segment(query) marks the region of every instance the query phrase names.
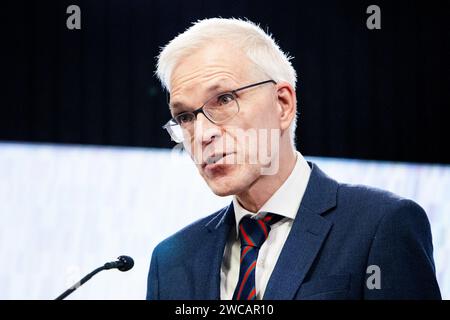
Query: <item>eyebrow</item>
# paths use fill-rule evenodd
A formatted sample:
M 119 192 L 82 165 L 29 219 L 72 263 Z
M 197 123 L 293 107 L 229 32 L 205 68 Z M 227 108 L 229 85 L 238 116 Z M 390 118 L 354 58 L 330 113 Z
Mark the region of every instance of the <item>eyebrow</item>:
M 214 84 L 207 88 L 206 91 L 207 92 L 209 97 L 206 99 L 208 99 L 212 98 L 215 94 L 219 94 L 225 92 L 232 91 L 232 89 L 224 89 L 229 86 L 222 85 L 223 81 L 222 79 L 222 81 L 218 81 Z M 187 108 L 188 109 L 192 108 L 194 110 L 200 107 L 200 106 L 193 107 L 189 107 L 187 106 L 182 102 L 180 102 L 176 101 L 175 103 L 171 104 L 169 102 L 169 107 L 173 115 L 177 109 L 184 109 L 183 112 L 185 112 Z M 212 93 L 215 92 L 214 94 Z

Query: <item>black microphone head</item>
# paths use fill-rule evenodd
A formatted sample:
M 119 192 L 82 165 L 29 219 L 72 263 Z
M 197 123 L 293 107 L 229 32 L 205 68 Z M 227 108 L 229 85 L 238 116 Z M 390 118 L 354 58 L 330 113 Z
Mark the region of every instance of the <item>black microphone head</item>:
M 133 268 L 134 264 L 134 260 L 131 257 L 123 255 L 124 256 L 119 256 L 117 259 L 122 263 L 121 266 L 118 267 L 119 270 L 124 272 L 129 270 Z

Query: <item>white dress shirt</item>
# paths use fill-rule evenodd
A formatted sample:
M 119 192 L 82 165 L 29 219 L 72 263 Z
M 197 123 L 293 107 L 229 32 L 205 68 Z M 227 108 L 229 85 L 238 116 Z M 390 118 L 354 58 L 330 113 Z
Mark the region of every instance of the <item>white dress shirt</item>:
M 236 197 L 233 198 L 233 202 L 236 224 L 236 229 L 231 232 L 225 248 L 221 269 L 221 277 L 220 292 L 222 300 L 231 300 L 238 282 L 240 265 L 240 249 L 241 245 L 239 237 L 239 222 L 245 216 L 249 215 L 255 217 L 266 214 L 268 212 L 277 214 L 286 217 L 271 226 L 271 230 L 266 240 L 259 251 L 255 274 L 256 299 L 262 299 L 267 285 L 271 275 L 282 249 L 290 231 L 298 210 L 309 180 L 311 169 L 301 154 L 297 150 L 297 157 L 295 166 L 290 175 L 280 187 L 262 207 L 256 214 L 246 210 L 241 206 Z

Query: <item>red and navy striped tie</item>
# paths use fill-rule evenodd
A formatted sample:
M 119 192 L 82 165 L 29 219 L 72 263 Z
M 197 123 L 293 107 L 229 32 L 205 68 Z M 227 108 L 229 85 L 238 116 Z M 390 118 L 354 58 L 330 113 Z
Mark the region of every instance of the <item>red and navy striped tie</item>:
M 266 214 L 262 219 L 253 219 L 248 216 L 242 218 L 239 227 L 239 234 L 241 242 L 240 270 L 238 283 L 233 295 L 233 300 L 256 300 L 255 275 L 255 271 L 259 250 L 267 238 L 270 231 L 270 225 L 282 219 L 282 216 L 271 214 Z

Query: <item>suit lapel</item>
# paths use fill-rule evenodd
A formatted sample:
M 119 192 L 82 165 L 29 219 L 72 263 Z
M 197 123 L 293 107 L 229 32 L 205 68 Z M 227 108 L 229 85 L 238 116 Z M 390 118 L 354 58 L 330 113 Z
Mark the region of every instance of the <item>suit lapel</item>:
M 234 211 L 232 203 L 229 206 L 224 208 L 205 225 L 205 230 L 206 234 L 204 243 L 201 244 L 202 248 L 199 248 L 198 254 L 195 259 L 198 260 L 193 263 L 194 267 L 194 283 L 196 287 L 194 290 L 195 294 L 195 299 L 216 300 L 220 299 L 220 284 L 221 266 L 225 247 L 231 227 L 234 227 Z
M 336 205 L 337 182 L 328 177 L 314 164 L 310 164 L 312 169 L 309 182 L 289 235 L 279 257 L 266 288 L 264 299 L 273 300 L 288 300 L 293 299 L 298 289 L 303 282 L 327 236 L 333 224 L 320 215 Z

